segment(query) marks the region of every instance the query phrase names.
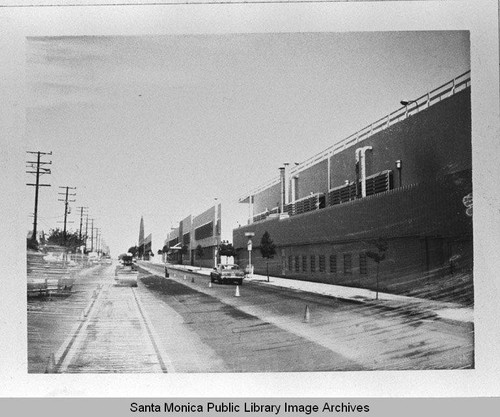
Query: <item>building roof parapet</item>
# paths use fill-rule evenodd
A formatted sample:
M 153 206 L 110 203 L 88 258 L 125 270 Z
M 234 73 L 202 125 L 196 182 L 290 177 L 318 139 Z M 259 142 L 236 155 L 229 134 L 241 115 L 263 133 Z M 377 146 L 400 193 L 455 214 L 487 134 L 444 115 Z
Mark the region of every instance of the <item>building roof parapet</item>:
M 405 102 L 401 102 L 402 107 L 368 125 L 347 137 L 332 145 L 323 151 L 312 156 L 296 166 L 290 169 L 290 175 L 293 176 L 323 160 L 348 148 L 395 124 L 400 122 L 425 109 L 469 87 L 471 83 L 470 70 L 454 78 L 454 79 L 419 97 L 417 99 Z M 277 177 L 252 190 L 239 198 L 238 201 L 241 203 L 249 202 L 249 198 L 280 182 L 280 178 Z

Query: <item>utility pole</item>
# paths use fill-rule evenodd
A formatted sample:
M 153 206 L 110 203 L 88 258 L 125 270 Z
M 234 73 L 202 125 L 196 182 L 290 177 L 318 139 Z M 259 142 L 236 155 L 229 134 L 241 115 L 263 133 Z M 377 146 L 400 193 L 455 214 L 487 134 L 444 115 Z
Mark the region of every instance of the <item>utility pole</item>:
M 99 251 L 98 251 L 101 255 L 102 253 L 102 231 L 99 231 L 98 238 L 98 247 Z
M 83 211 L 89 208 L 87 207 L 76 207 L 79 208 L 81 211 L 80 216 L 80 220 L 79 237 L 80 242 L 82 239 L 82 233 L 83 215 Z
M 27 151 L 27 153 L 37 155 L 37 161 L 26 161 L 27 165 L 26 168 L 31 170 L 25 172 L 29 173 L 36 174 L 36 179 L 35 184 L 29 183 L 25 185 L 31 186 L 35 186 L 35 199 L 34 214 L 33 231 L 31 239 L 32 242 L 37 242 L 37 223 L 38 205 L 39 187 L 44 186 L 52 186 L 49 184 L 40 184 L 40 176 L 44 174 L 51 174 L 51 170 L 48 168 L 42 166 L 52 164 L 52 161 L 41 161 L 42 155 L 52 155 L 52 152 L 46 153 L 38 151 Z
M 69 193 L 69 190 L 76 190 L 76 187 L 62 186 L 58 187 L 66 190 L 66 191 L 62 193 L 57 193 L 60 195 L 65 195 L 65 199 L 58 199 L 58 201 L 64 201 L 65 203 L 64 220 L 64 224 L 63 235 L 64 243 L 66 243 L 66 237 L 67 215 L 69 214 L 68 210 L 69 206 L 69 202 L 74 202 L 77 200 L 68 200 L 68 199 L 71 195 L 71 197 L 76 196 L 76 193 Z
M 87 252 L 87 248 L 88 234 L 88 222 L 89 220 L 88 215 L 88 211 L 86 214 L 86 220 L 85 237 L 85 252 Z
M 99 248 L 98 243 L 99 233 L 100 229 L 99 228 L 95 228 L 95 244 L 96 252 L 99 253 Z
M 93 234 L 94 228 L 93 223 L 94 225 L 94 219 L 91 219 L 91 224 L 92 222 L 91 227 L 91 252 L 93 252 Z

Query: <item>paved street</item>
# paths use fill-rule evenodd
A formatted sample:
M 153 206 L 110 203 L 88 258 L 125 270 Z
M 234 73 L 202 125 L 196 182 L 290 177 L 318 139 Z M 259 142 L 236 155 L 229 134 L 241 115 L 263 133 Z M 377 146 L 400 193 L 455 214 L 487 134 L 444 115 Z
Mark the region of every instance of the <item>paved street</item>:
M 287 332 L 294 334 L 342 356 L 342 362 L 334 364 L 336 369 L 352 370 L 356 368 L 371 369 L 447 369 L 468 368 L 473 366 L 473 354 L 474 334 L 472 321 L 445 319 L 426 307 L 431 306 L 439 312 L 439 307 L 450 307 L 447 303 L 412 304 L 408 298 L 403 304 L 395 298 L 388 303 L 374 300 L 354 301 L 277 286 L 272 286 L 262 281 L 247 283 L 240 288 L 240 297 L 235 297 L 235 286 L 214 284 L 209 288 L 209 278 L 187 271 L 170 269 L 172 279 L 203 293 L 216 297 L 224 303 Z M 149 270 L 163 271 L 161 266 L 148 265 Z M 295 281 L 290 282 L 293 287 L 301 286 Z M 309 313 L 306 321 L 306 307 Z
M 473 367 L 473 324 L 466 320 L 452 320 L 441 317 L 431 310 L 410 304 L 388 305 L 382 301 L 360 302 L 268 284 L 260 281 L 246 282 L 243 286 L 210 284 L 208 276 L 180 269 L 170 269 L 170 278 L 164 279 L 162 266 L 142 262 L 138 288 L 114 286 L 114 266 L 95 266 L 80 273 L 72 294 L 64 298 L 30 299 L 28 305 L 28 338 L 29 372 L 101 373 L 132 372 L 150 373 L 167 372 L 265 372 L 409 369 L 453 369 Z

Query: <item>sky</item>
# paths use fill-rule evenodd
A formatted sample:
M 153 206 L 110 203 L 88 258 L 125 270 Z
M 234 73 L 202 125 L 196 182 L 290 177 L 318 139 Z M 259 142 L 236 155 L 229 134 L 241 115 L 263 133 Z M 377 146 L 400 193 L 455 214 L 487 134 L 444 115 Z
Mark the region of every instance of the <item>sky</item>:
M 145 235 L 152 234 L 154 252 L 161 248 L 170 228 L 189 215 L 197 216 L 218 201 L 222 203 L 223 228 L 228 234 L 239 222 L 245 225 L 248 209 L 237 199 L 252 189 L 278 176 L 278 168 L 285 162 L 301 162 L 400 107 L 399 101 L 415 99 L 470 69 L 468 32 L 366 32 L 328 33 L 307 33 L 140 36 L 33 37 L 27 38 L 26 67 L 26 151 L 53 152 L 42 160 L 52 161 L 51 174 L 41 178 L 52 186 L 40 189 L 38 231 L 62 227 L 65 203 L 58 201 L 65 186 L 76 187 L 68 229 L 79 230 L 79 207 L 86 207 L 114 256 L 137 244 L 141 215 L 144 219 Z M 31 228 L 35 187 L 26 187 L 26 210 L 27 229 Z

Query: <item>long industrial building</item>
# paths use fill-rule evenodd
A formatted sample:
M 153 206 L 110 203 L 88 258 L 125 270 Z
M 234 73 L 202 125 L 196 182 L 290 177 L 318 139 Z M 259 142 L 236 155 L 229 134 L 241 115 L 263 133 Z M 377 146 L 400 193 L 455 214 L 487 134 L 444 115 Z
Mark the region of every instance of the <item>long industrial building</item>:
M 221 204 L 217 203 L 197 216 L 190 215 L 179 222 L 178 226 L 171 229 L 165 241 L 165 248 L 166 261 L 173 263 L 193 265 L 204 267 L 213 267 L 216 262 L 217 251 L 218 247 L 221 242 Z
M 248 224 L 233 230 L 233 245 L 238 251 L 238 263 L 244 267 L 249 263 L 248 239 L 252 235 L 251 263 L 257 273 L 266 273 L 266 262 L 271 274 L 276 276 L 381 290 L 401 294 L 417 294 L 427 286 L 445 282 L 448 278 L 460 276 L 470 293 L 472 286 L 472 165 L 470 71 L 412 101 L 401 103 L 403 107 L 367 126 L 322 152 L 297 165 L 286 164 L 277 171 L 277 178 L 240 197 L 239 202 L 248 205 Z M 259 249 L 261 237 L 267 231 L 276 246 L 276 255 L 270 260 L 262 258 Z

